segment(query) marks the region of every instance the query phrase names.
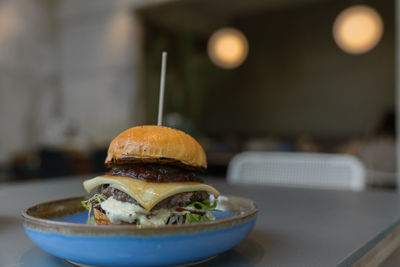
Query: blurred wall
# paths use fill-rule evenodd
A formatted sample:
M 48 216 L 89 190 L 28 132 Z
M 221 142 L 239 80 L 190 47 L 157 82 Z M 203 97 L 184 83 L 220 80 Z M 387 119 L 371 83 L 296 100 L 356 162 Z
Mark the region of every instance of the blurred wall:
M 59 7 L 60 35 L 60 48 L 59 46 L 61 85 L 63 104 L 63 112 L 76 126 L 79 133 L 85 139 L 82 143 L 92 146 L 101 146 L 109 143 L 110 139 L 123 130 L 133 125 L 137 119 L 137 102 L 135 83 L 138 70 L 137 63 L 140 56 L 138 50 L 139 36 L 132 10 L 132 1 L 111 1 L 103 0 L 99 1 L 61 0 Z
M 111 138 L 124 129 L 136 123 L 139 118 L 136 84 L 138 67 L 137 63 L 140 58 L 139 48 L 140 28 L 132 13 L 132 6 L 135 1 L 121 0 L 114 1 L 102 0 L 89 1 L 71 0 L 5 0 L 0 2 L 0 164 L 16 153 L 22 153 L 45 146 L 60 148 L 67 147 L 85 149 L 101 146 L 107 146 Z
M 58 111 L 56 105 L 59 92 L 59 82 L 56 63 L 57 53 L 57 36 L 55 28 L 57 24 L 55 14 L 56 7 L 50 2 L 45 1 L 19 0 L 13 1 L 0 1 L 0 135 L 0 162 L 7 160 L 9 154 L 23 150 L 34 145 L 39 130 L 38 126 L 44 122 L 49 115 Z
M 376 48 L 364 55 L 349 55 L 340 50 L 334 42 L 332 35 L 332 24 L 339 12 L 351 4 L 347 1 L 336 1 L 312 4 L 270 12 L 261 12 L 237 18 L 231 23 L 246 34 L 249 40 L 250 50 L 248 59 L 240 68 L 230 71 L 232 75 L 225 85 L 217 88 L 210 88 L 207 92 L 208 107 L 205 112 L 203 127 L 206 131 L 214 133 L 268 134 L 290 136 L 305 134 L 329 138 L 346 137 L 363 134 L 374 125 L 387 109 L 395 105 L 395 46 L 394 23 L 394 1 L 385 0 L 367 2 L 379 11 L 383 18 L 385 26 L 383 38 Z

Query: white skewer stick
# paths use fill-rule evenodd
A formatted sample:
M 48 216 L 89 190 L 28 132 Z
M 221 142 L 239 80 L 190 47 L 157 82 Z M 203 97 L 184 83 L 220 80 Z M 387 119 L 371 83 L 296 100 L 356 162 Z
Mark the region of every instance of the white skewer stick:
M 163 111 L 164 94 L 165 88 L 165 80 L 166 72 L 167 56 L 167 52 L 162 52 L 162 63 L 161 70 L 160 89 L 159 101 L 158 120 L 157 125 L 160 126 L 162 125 Z

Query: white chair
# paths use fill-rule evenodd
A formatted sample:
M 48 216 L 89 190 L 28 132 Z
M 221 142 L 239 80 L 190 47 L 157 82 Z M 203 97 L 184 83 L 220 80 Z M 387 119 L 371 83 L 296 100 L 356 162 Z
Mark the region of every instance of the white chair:
M 228 167 L 227 178 L 228 182 L 233 183 L 258 184 L 315 188 L 322 189 L 338 189 L 361 190 L 365 189 L 365 169 L 362 163 L 358 159 L 353 156 L 341 154 L 329 154 L 313 153 L 291 152 L 242 152 L 235 156 L 231 161 Z

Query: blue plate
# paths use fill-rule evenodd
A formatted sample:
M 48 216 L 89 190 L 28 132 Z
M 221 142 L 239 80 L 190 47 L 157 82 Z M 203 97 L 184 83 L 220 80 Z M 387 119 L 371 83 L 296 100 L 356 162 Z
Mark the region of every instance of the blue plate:
M 22 213 L 24 228 L 27 234 L 36 245 L 48 253 L 81 266 L 146 266 L 173 265 L 193 263 L 207 259 L 230 249 L 245 239 L 252 229 L 256 220 L 258 209 L 256 204 L 252 201 L 244 198 L 233 196 L 220 196 L 218 208 L 224 212 L 215 212 L 216 221 L 184 225 L 158 226 L 110 225 L 86 225 L 87 212 L 83 210 L 80 201 L 84 199 L 84 195 L 42 203 L 31 207 Z

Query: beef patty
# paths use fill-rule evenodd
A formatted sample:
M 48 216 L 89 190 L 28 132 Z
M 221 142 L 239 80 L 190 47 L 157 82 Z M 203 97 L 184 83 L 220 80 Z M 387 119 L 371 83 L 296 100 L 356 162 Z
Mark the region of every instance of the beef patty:
M 175 207 L 184 207 L 194 201 L 202 201 L 209 198 L 209 193 L 205 191 L 195 191 L 193 192 L 186 192 L 177 194 L 167 198 L 155 205 L 152 210 L 162 209 L 161 208 L 167 209 Z M 128 202 L 137 205 L 141 206 L 137 201 L 130 196 L 124 192 L 114 188 L 107 185 L 103 185 L 100 192 L 108 198 L 112 196 L 115 199 L 124 202 Z

